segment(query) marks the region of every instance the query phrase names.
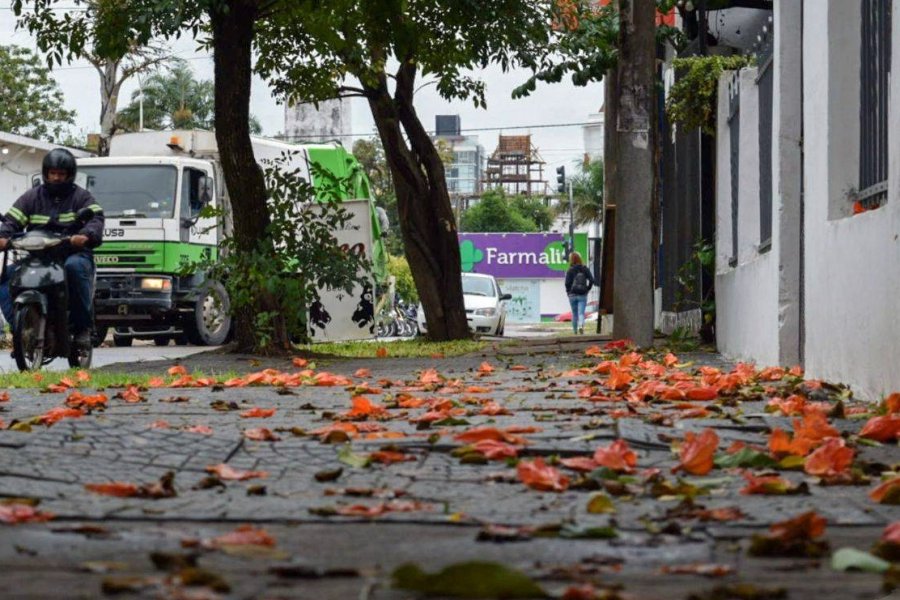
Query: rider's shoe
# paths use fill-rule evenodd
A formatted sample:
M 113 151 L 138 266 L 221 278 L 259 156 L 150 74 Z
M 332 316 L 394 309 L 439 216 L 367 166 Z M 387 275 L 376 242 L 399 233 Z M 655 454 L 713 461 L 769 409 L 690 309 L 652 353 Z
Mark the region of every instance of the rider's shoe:
M 91 334 L 91 329 L 85 329 L 75 335 L 74 340 L 75 345 L 80 349 L 89 349 L 92 343 Z

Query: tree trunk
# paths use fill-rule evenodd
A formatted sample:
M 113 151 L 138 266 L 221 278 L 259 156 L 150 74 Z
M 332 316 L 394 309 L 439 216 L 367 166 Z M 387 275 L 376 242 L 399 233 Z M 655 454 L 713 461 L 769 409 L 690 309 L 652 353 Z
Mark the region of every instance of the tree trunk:
M 95 65 L 100 75 L 101 108 L 100 117 L 101 132 L 97 151 L 99 156 L 108 156 L 111 136 L 115 133 L 115 120 L 117 112 L 118 98 L 122 83 L 118 76 L 120 61 L 112 61 L 108 60 Z
M 413 93 L 416 70 L 414 63 L 406 62 L 398 69 L 395 94 L 392 98 L 387 87 L 387 79 L 383 74 L 378 83 L 365 88 L 368 101 L 385 153 L 393 179 L 397 198 L 400 226 L 407 258 L 425 314 L 429 338 L 436 341 L 463 339 L 470 337 L 463 301 L 461 282 L 461 265 L 456 223 L 447 190 L 443 164 L 439 154 L 418 117 L 413 106 Z M 409 141 L 409 146 L 404 139 L 404 131 Z
M 258 12 L 256 0 L 230 0 L 225 10 L 212 11 L 210 15 L 213 39 L 215 87 L 215 132 L 233 217 L 235 252 L 256 252 L 265 238 L 265 233 L 270 221 L 266 203 L 266 192 L 263 172 L 254 157 L 250 136 L 250 118 L 249 107 L 251 87 L 253 29 Z M 254 326 L 255 316 L 263 312 L 281 313 L 281 308 L 276 298 L 263 293 L 255 299 L 255 306 L 238 307 L 235 312 L 235 337 L 238 352 L 258 350 Z M 277 319 L 271 341 L 273 349 L 289 349 L 289 341 L 282 319 Z
M 620 29 L 619 34 L 618 80 L 619 98 L 616 123 L 617 135 L 616 151 L 618 163 L 613 185 L 616 192 L 616 214 L 614 308 L 614 337 L 632 339 L 638 346 L 649 347 L 653 344 L 654 324 L 653 275 L 654 253 L 653 219 L 656 192 L 655 145 L 655 69 L 656 55 L 655 32 L 655 0 L 619 0 Z
M 618 161 L 617 151 L 618 145 L 618 131 L 616 126 L 618 113 L 618 72 L 616 66 L 608 71 L 604 84 L 605 97 L 604 104 L 605 121 L 604 136 L 604 205 L 601 279 L 601 294 L 599 307 L 605 314 L 613 314 L 615 247 L 615 207 L 618 195 L 615 185 L 617 181 Z M 597 334 L 601 331 L 602 319 L 598 319 Z

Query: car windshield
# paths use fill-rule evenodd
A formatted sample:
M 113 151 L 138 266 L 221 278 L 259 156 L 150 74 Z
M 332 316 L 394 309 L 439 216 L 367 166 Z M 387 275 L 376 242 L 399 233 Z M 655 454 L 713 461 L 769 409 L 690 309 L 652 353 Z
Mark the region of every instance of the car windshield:
M 486 296 L 496 296 L 495 292 L 493 279 L 485 277 L 470 277 L 462 276 L 462 282 L 463 294 Z
M 174 166 L 162 165 L 141 165 L 139 166 L 88 166 L 80 167 L 76 181 L 93 195 L 99 205 L 103 207 L 105 217 L 142 218 L 170 218 L 174 216 L 176 193 L 177 170 Z

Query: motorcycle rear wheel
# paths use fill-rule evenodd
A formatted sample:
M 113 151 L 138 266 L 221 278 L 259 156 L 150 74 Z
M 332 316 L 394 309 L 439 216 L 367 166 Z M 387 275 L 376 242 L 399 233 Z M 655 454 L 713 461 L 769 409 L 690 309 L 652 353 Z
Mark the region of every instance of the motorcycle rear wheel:
M 17 305 L 14 317 L 13 345 L 16 364 L 20 371 L 40 370 L 44 363 L 44 345 L 37 343 L 38 337 L 42 337 L 46 329 L 46 318 L 41 312 L 39 307 L 35 304 Z

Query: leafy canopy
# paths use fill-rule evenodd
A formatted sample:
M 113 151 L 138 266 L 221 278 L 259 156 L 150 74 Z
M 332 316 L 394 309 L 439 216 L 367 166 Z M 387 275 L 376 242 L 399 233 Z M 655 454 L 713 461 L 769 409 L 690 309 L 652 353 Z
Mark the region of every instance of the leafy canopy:
M 478 203 L 462 213 L 460 220 L 460 230 L 470 232 L 533 232 L 539 229 L 534 217 L 530 214 L 521 214 L 520 209 L 535 209 L 535 204 L 540 205 L 540 200 L 526 200 L 509 196 L 500 188 L 485 191 Z M 543 222 L 550 219 L 547 209 L 541 206 L 548 214 L 539 216 Z
M 37 55 L 30 50 L 21 47 L 0 45 L 0 130 L 20 135 L 51 141 L 57 141 L 64 136 L 67 128 L 74 124 L 75 111 L 65 110 L 63 95 L 57 84 L 50 76 L 49 70 L 43 65 Z

